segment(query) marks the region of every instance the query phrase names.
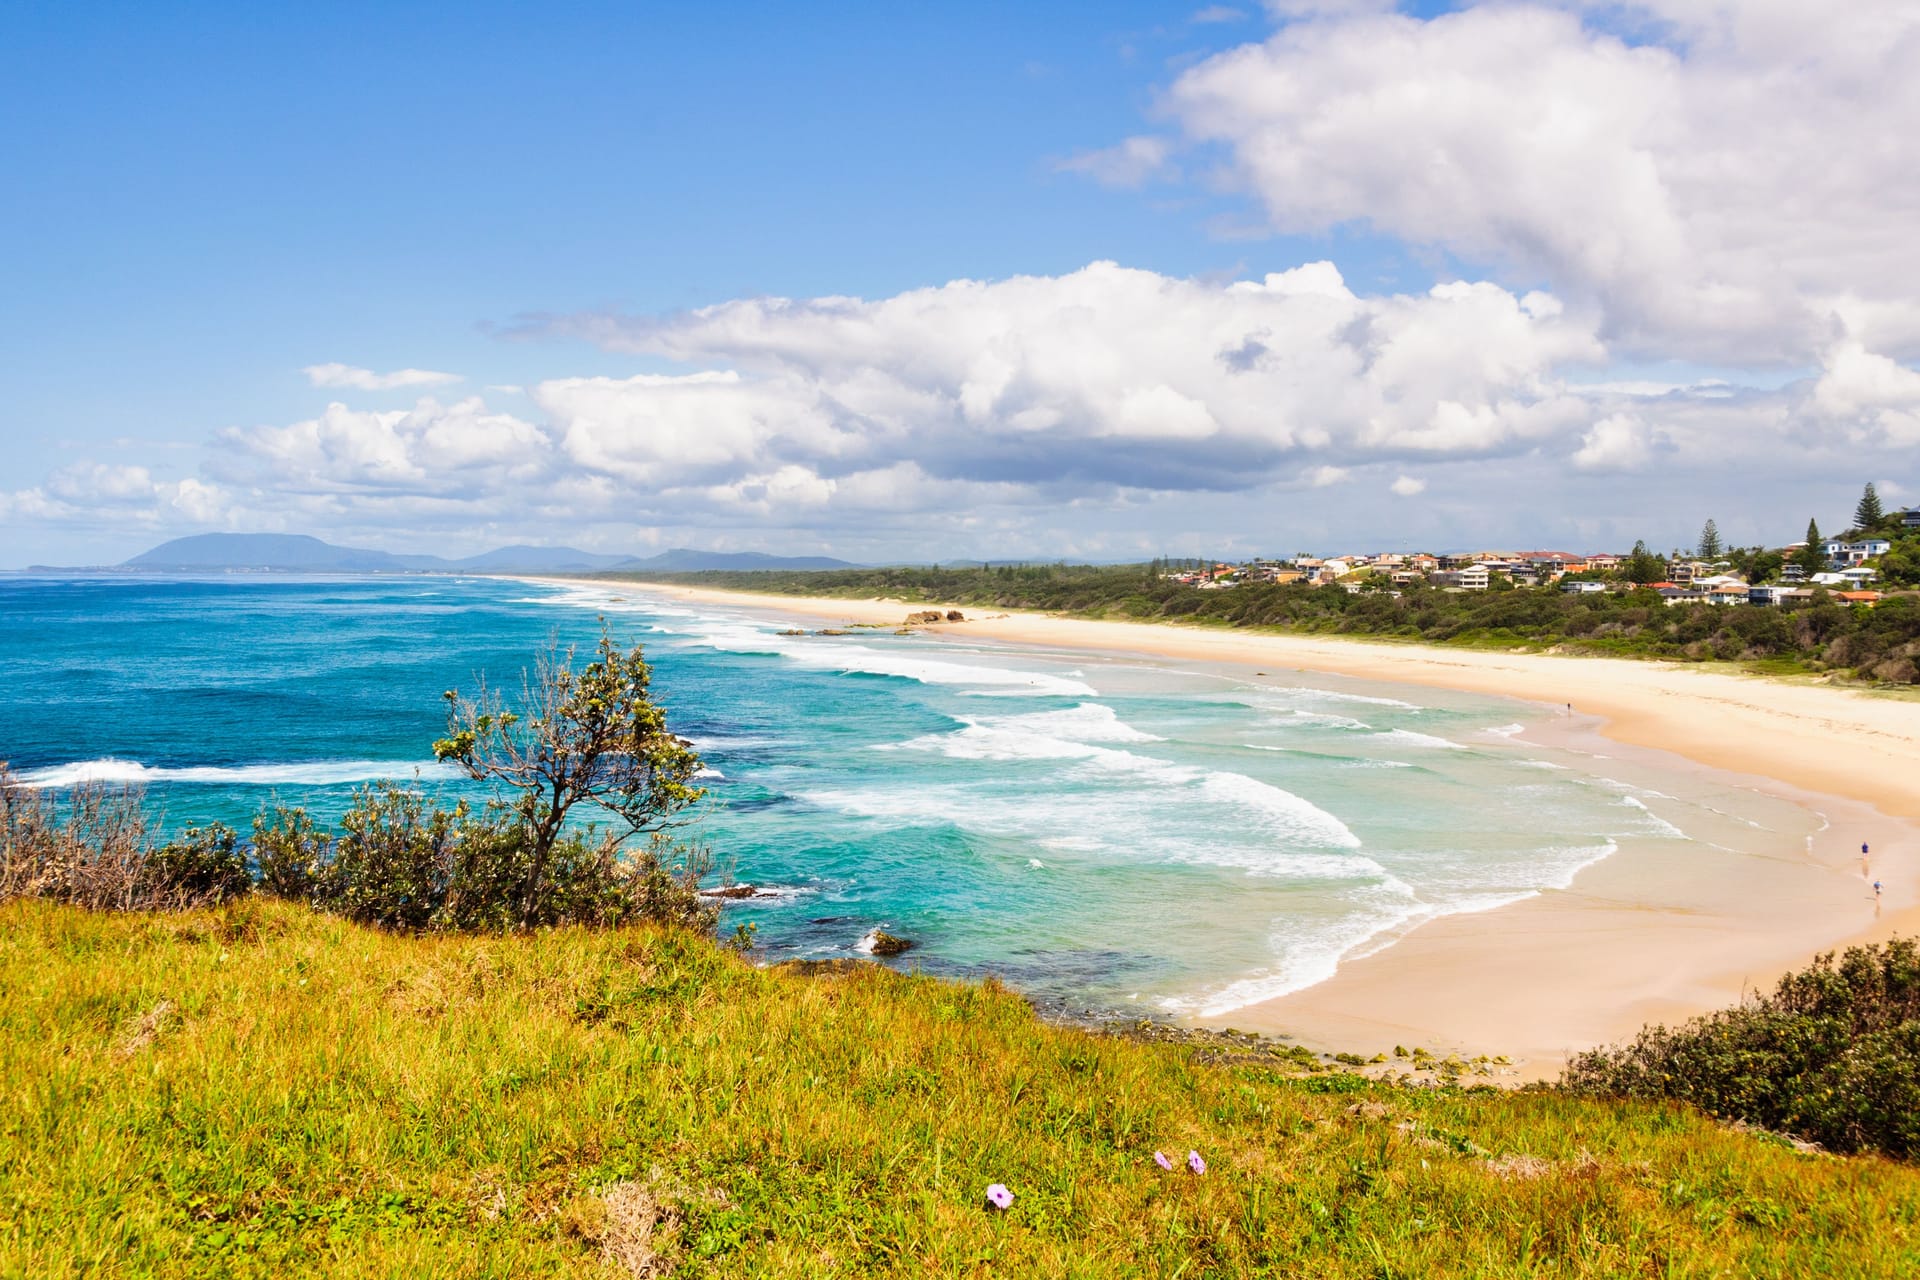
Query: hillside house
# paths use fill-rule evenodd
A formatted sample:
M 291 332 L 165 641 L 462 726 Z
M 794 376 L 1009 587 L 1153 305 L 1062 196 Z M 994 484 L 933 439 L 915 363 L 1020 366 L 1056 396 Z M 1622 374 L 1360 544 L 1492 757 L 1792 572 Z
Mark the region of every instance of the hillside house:
M 1463 567 L 1441 571 L 1434 576 L 1435 585 L 1462 590 L 1487 590 L 1490 582 L 1490 574 L 1487 566 L 1480 564 L 1468 564 Z

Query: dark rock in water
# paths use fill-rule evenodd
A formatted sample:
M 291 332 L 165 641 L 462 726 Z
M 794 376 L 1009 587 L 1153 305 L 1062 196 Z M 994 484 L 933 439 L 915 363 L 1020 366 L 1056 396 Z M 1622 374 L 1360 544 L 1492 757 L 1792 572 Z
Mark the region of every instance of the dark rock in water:
M 876 929 L 872 935 L 871 954 L 878 956 L 887 956 L 901 954 L 911 949 L 915 945 L 912 941 L 889 934 Z
M 813 634 L 817 636 L 835 637 L 848 635 L 850 632 L 844 629 L 828 628 L 815 631 Z
M 720 899 L 741 899 L 754 897 L 757 891 L 752 884 L 737 884 L 701 890 L 701 896 Z
M 776 633 L 781 636 L 788 637 L 806 636 L 807 632 L 801 629 L 785 629 Z
M 836 917 L 823 917 L 810 919 L 809 923 L 820 925 L 843 923 L 847 921 L 851 917 L 840 916 Z
M 948 622 L 964 622 L 965 618 L 962 611 L 956 609 L 947 611 L 944 619 Z

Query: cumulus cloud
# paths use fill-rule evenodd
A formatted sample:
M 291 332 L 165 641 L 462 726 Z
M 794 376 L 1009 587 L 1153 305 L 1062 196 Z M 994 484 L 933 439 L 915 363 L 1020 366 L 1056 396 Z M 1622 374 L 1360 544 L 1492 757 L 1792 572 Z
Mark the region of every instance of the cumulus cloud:
M 1422 294 L 1358 297 L 1328 262 L 1237 283 L 1201 283 L 1100 262 L 1065 276 L 958 282 L 884 298 L 746 299 L 663 319 L 586 316 L 549 324 L 620 350 L 663 356 L 708 370 L 691 375 L 555 380 L 532 391 L 574 463 L 649 484 L 708 482 L 729 472 L 799 466 L 827 478 L 910 462 L 939 481 L 1021 485 L 1047 494 L 1250 488 L 1307 463 L 1327 469 L 1387 457 L 1490 455 L 1524 448 L 1586 419 L 1590 406 L 1561 388 L 1556 368 L 1603 354 L 1589 327 L 1542 293 L 1517 296 L 1492 284 L 1449 283 Z
M 1920 118 L 1920 9 L 1908 0 L 1858 0 L 1843 6 L 1660 0 L 1634 5 L 1490 4 L 1423 19 L 1326 2 L 1273 5 L 1286 22 L 1267 40 L 1218 55 L 1184 72 L 1165 94 L 1164 109 L 1193 142 L 1224 148 L 1232 177 L 1259 200 L 1275 229 L 1304 233 L 1355 222 L 1412 243 L 1433 245 L 1604 308 L 1607 335 L 1663 357 L 1799 363 L 1828 343 L 1835 328 L 1898 360 L 1920 352 L 1920 135 L 1903 123 Z M 1632 43 L 1609 31 L 1624 9 L 1641 37 Z
M 1427 484 L 1424 480 L 1402 474 L 1395 479 L 1389 487 L 1391 492 L 1402 497 L 1408 497 L 1415 496 L 1425 491 Z
M 338 363 L 327 363 L 304 367 L 302 371 L 314 387 L 353 389 L 367 391 L 378 391 L 405 388 L 445 385 L 462 380 L 460 375 L 412 368 L 406 368 L 382 374 L 366 369 Z
M 409 410 L 378 412 L 354 410 L 336 401 L 315 418 L 288 425 L 228 429 L 218 436 L 224 447 L 217 467 L 260 483 L 298 490 L 391 490 L 415 492 L 457 492 L 479 488 L 529 480 L 543 472 L 550 443 L 541 428 L 507 414 L 490 411 L 478 396 L 445 405 L 429 396 Z

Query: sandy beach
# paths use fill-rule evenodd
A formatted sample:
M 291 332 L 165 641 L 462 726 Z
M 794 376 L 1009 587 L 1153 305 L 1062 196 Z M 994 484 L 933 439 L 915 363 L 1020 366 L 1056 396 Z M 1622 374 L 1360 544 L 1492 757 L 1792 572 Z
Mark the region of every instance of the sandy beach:
M 1554 1074 L 1570 1051 L 1628 1037 L 1648 1021 L 1671 1021 L 1730 1003 L 1823 950 L 1920 928 L 1920 701 L 1652 661 L 1450 650 L 1437 647 L 967 609 L 968 621 L 928 629 L 931 636 L 1240 666 L 1252 675 L 1300 670 L 1509 697 L 1563 711 L 1534 739 L 1576 747 L 1587 741 L 1663 778 L 1710 769 L 1815 812 L 1820 830 L 1804 847 L 1732 848 L 1692 844 L 1683 858 L 1629 849 L 1582 871 L 1572 886 L 1485 913 L 1441 917 L 1369 956 L 1348 960 L 1323 984 L 1232 1013 L 1221 1024 L 1293 1036 L 1306 1044 L 1368 1053 L 1401 1044 L 1513 1057 L 1523 1077 Z M 786 597 L 647 584 L 649 594 L 834 622 L 895 623 L 925 606 L 898 601 Z M 1872 844 L 1871 864 L 1862 866 L 1861 843 Z M 1875 902 L 1872 879 L 1884 881 L 1884 898 Z

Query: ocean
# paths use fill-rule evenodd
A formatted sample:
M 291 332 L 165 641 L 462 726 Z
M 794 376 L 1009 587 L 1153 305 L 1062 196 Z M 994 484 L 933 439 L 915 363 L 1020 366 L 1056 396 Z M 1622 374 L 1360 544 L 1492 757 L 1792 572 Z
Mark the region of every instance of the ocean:
M 744 608 L 693 606 L 622 586 L 447 578 L 310 579 L 241 575 L 212 580 L 0 578 L 0 756 L 29 785 L 59 787 L 84 777 L 138 782 L 169 829 L 217 819 L 242 828 L 269 799 L 333 817 L 373 778 L 413 779 L 450 798 L 477 788 L 431 760 L 430 742 L 444 730 L 441 691 L 487 679 L 510 689 L 546 643 L 591 645 L 603 617 L 622 643 L 643 643 L 672 727 L 700 749 L 710 796 L 683 835 L 708 845 L 734 878 L 773 892 L 728 906 L 725 926 L 752 921 L 763 960 L 851 955 L 874 927 L 913 939 L 916 948 L 896 963 L 958 978 L 995 975 L 1042 1006 L 1080 1017 L 1125 1012 L 1229 1019 L 1239 1007 L 1308 986 L 1436 916 L 1481 911 L 1569 885 L 1579 870 L 1632 841 L 1658 841 L 1683 858 L 1690 842 L 1757 826 L 1726 786 L 1660 787 L 1608 757 L 1530 742 L 1543 712 L 1519 702 L 1319 676 L 1045 650 L 923 634 L 780 635 L 799 623 Z

